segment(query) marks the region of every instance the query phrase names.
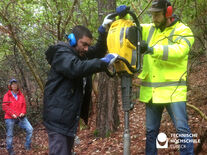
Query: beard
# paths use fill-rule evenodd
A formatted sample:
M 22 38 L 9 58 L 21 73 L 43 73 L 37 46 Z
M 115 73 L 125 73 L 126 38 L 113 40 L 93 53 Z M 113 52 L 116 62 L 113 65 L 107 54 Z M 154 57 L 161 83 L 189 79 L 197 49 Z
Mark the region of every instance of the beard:
M 79 53 L 79 57 L 84 58 L 86 57 L 86 51 L 80 51 Z
M 165 29 L 167 20 L 165 17 L 164 20 L 162 22 L 156 23 L 157 22 L 154 23 L 156 28 L 158 28 L 162 31 Z
M 85 55 L 85 51 L 84 51 L 80 48 L 77 46 L 76 45 L 75 49 L 79 57 L 84 57 Z
M 78 56 L 81 60 L 85 60 L 86 58 L 86 52 L 84 51 L 77 51 L 78 55 Z

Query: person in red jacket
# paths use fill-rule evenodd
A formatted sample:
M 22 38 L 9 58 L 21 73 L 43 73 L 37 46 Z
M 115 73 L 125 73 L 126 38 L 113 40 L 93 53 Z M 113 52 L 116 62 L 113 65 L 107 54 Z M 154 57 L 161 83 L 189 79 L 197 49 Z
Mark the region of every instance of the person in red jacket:
M 6 142 L 7 146 L 6 147 L 9 153 L 9 155 L 14 155 L 13 146 L 12 147 L 13 139 L 13 129 L 15 124 L 18 124 L 19 126 L 20 127 L 26 131 L 26 137 L 25 148 L 26 150 L 30 150 L 31 144 L 31 139 L 33 131 L 33 128 L 28 120 L 26 116 L 26 105 L 25 98 L 21 91 L 19 90 L 19 86 L 16 79 L 11 79 L 9 85 L 9 91 L 4 95 L 2 107 L 5 114 L 4 119 L 5 117 L 6 131 L 7 129 L 6 138 Z

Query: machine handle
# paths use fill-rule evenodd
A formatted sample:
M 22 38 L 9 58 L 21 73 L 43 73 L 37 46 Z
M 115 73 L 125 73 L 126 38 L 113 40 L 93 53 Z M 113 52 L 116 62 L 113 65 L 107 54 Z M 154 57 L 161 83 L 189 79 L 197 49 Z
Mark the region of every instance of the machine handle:
M 127 10 L 127 14 L 128 12 L 132 17 L 137 27 L 137 40 L 138 38 L 136 46 L 137 54 L 137 60 L 136 69 L 133 68 L 126 59 L 120 56 L 116 59 L 119 60 L 120 60 L 124 62 L 128 68 L 132 73 L 136 73 L 140 71 L 141 67 L 141 55 L 140 42 L 142 38 L 141 27 L 139 22 L 137 18 L 135 13 L 129 10 Z M 113 77 L 114 77 L 116 73 L 115 72 L 111 73 L 107 68 L 106 72 L 108 76 Z M 119 14 L 117 13 L 112 13 L 109 17 L 110 18 L 112 18 L 110 19 L 117 17 L 115 16 L 119 16 Z
M 132 73 L 137 73 L 140 69 L 141 68 L 136 68 L 136 69 L 132 67 L 128 61 L 126 61 L 128 60 L 123 57 L 119 56 L 118 55 L 116 62 L 118 60 L 124 62 L 128 68 Z M 112 72 L 107 69 L 105 70 L 107 71 L 105 71 L 108 76 L 110 77 L 114 77 L 116 75 L 116 71 L 115 70 Z
M 114 77 L 116 74 L 115 68 L 113 68 L 113 72 L 112 72 L 107 69 L 105 70 L 106 74 L 110 77 Z M 113 65 L 113 67 L 114 67 L 114 66 Z

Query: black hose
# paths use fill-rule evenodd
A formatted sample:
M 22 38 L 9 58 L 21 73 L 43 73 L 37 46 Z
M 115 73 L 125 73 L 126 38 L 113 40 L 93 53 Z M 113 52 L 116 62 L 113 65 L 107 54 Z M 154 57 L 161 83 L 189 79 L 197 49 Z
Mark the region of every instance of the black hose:
M 116 75 L 116 71 L 115 70 L 112 72 L 107 69 L 105 71 L 108 76 L 110 77 L 114 77 Z
M 136 67 L 136 69 L 131 66 L 127 59 L 123 58 L 125 57 L 118 56 L 117 60 L 120 60 L 124 62 L 128 68 L 132 73 L 137 73 L 139 70 L 138 71 Z
M 120 60 L 124 62 L 128 68 L 132 73 L 136 73 L 140 71 L 141 67 L 141 56 L 140 41 L 142 38 L 141 27 L 139 22 L 134 12 L 133 12 L 129 10 L 126 12 L 129 13 L 132 17 L 137 27 L 137 40 L 138 38 L 136 46 L 137 54 L 137 58 L 136 69 L 131 66 L 130 64 L 124 57 L 118 56 L 117 60 Z M 116 73 L 115 70 L 112 74 L 112 72 L 110 72 L 107 68 L 106 71 L 105 71 L 108 76 L 110 77 L 114 77 Z M 114 18 L 119 15 L 118 13 L 114 13 L 110 15 L 110 18 Z

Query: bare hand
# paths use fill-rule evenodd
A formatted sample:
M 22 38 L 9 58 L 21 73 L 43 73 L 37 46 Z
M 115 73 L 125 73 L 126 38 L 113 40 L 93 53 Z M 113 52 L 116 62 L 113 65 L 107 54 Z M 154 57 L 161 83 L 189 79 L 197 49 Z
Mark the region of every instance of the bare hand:
M 18 116 L 20 117 L 24 117 L 26 115 L 22 113 Z
M 11 116 L 16 119 L 18 117 L 14 114 Z

